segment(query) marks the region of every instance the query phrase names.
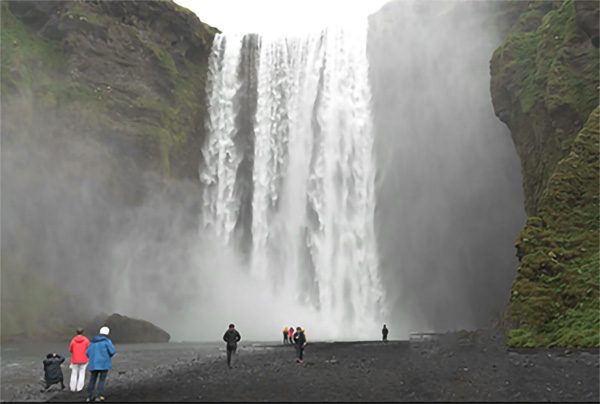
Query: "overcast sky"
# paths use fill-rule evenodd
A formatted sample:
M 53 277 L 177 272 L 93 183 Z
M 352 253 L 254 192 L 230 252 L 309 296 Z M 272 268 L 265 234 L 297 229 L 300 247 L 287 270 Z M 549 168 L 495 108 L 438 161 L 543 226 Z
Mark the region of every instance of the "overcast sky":
M 189 9 L 197 14 L 201 21 L 213 26 L 226 33 L 251 33 L 293 35 L 318 30 L 327 25 L 338 25 L 342 23 L 351 23 L 357 18 L 365 18 L 370 14 L 376 12 L 387 0 L 175 0 L 175 2 Z

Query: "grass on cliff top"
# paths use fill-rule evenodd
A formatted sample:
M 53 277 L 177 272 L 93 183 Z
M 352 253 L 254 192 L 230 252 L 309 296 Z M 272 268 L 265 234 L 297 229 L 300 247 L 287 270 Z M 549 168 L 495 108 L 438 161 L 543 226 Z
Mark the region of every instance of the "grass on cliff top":
M 578 33 L 576 26 L 574 5 L 572 0 L 568 0 L 560 4 L 538 1 L 531 4 L 529 11 L 521 15 L 513 30 L 506 40 L 494 53 L 494 58 L 501 58 L 503 69 L 493 80 L 513 84 L 523 112 L 528 113 L 537 101 L 543 103 L 548 110 L 552 110 L 563 105 L 572 105 L 579 114 L 582 122 L 585 120 L 598 103 L 597 89 L 589 84 L 598 81 L 598 49 L 594 48 L 588 56 L 596 62 L 596 68 L 591 70 L 589 77 L 579 77 L 573 74 L 571 66 L 566 66 L 570 61 L 570 57 L 564 53 L 570 43 Z M 538 25 L 534 30 L 529 28 Z
M 542 196 L 538 216 L 529 218 L 515 245 L 521 260 L 512 289 L 511 312 L 520 322 L 520 327 L 510 332 L 506 343 L 511 347 L 555 346 L 572 347 L 600 347 L 599 220 L 599 124 L 600 114 L 597 106 L 580 133 L 576 137 L 570 154 L 559 163 Z

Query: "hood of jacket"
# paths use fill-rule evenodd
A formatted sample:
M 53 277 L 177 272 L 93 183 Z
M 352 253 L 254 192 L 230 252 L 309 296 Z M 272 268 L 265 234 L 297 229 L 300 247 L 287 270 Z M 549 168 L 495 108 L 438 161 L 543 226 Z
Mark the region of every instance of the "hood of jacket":
M 94 343 L 103 341 L 108 340 L 108 337 L 107 337 L 103 335 L 98 335 L 94 337 L 91 342 Z
M 73 338 L 73 342 L 79 344 L 83 343 L 89 340 L 84 336 L 82 335 L 78 335 Z

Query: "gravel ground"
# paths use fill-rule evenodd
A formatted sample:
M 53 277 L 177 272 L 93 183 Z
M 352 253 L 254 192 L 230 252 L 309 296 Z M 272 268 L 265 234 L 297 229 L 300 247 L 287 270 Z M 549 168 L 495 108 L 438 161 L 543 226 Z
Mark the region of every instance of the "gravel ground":
M 506 350 L 502 337 L 489 330 L 477 333 L 449 333 L 427 342 L 391 341 L 386 344 L 379 342 L 308 343 L 303 364 L 295 364 L 295 350 L 290 346 L 276 345 L 265 347 L 241 346 L 234 360 L 234 369 L 227 369 L 224 348 L 216 348 L 207 354 L 195 355 L 190 351 L 189 357 L 172 363 L 134 370 L 136 363 L 120 364 L 133 369 L 109 372 L 104 396 L 108 402 L 157 401 L 177 402 L 184 401 L 502 401 L 599 402 L 599 349 L 571 349 L 553 348 L 522 350 Z M 58 391 L 42 397 L 50 401 L 85 401 L 85 394 Z

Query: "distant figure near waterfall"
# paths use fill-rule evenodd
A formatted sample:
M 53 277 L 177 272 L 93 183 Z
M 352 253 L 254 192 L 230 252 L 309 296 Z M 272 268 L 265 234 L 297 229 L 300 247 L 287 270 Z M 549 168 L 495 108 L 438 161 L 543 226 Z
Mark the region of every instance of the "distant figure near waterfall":
M 382 338 L 384 343 L 386 343 L 388 342 L 387 338 L 389 331 L 385 324 L 383 325 L 382 334 Z
M 237 342 L 241 341 L 241 336 L 239 332 L 235 328 L 234 324 L 230 324 L 228 330 L 224 333 L 223 339 L 227 344 L 226 348 L 227 350 L 227 363 L 229 368 L 232 368 L 231 363 L 232 355 L 235 354 L 237 347 Z
M 297 355 L 296 362 L 303 363 L 303 355 L 304 349 L 307 344 L 305 333 L 303 331 L 301 327 L 297 327 L 296 332 L 294 336 L 294 340 L 296 345 L 296 349 Z
M 288 327 L 285 327 L 283 331 L 283 344 L 286 344 L 288 341 Z

